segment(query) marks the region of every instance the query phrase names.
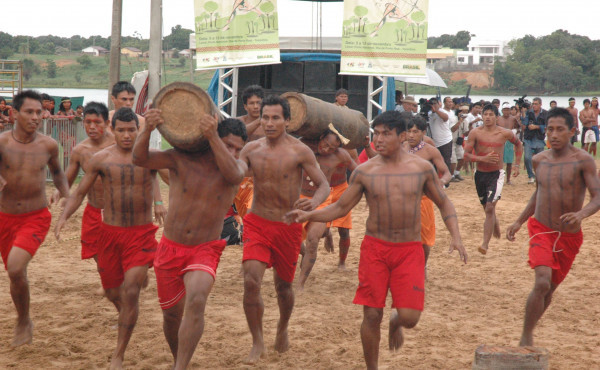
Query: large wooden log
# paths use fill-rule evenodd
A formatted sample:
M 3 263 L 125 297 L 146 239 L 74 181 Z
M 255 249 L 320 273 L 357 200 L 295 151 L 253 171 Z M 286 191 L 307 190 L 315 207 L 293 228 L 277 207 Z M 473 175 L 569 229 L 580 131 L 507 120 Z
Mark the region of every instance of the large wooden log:
M 332 123 L 339 132 L 350 141 L 344 148 L 351 149 L 363 146 L 364 139 L 369 133 L 369 124 L 366 118 L 361 112 L 354 110 L 340 107 L 328 102 L 296 92 L 288 92 L 281 95 L 289 101 L 291 112 L 291 119 L 287 129 L 289 133 L 307 140 L 317 140 L 326 131 L 329 124 Z
M 549 353 L 545 348 L 531 347 L 520 347 L 498 346 L 480 345 L 475 352 L 475 358 L 472 367 L 473 370 L 508 370 L 527 369 L 525 370 L 540 369 L 547 370 L 549 367 Z
M 185 82 L 175 82 L 165 86 L 158 91 L 153 103 L 153 107 L 161 109 L 164 123 L 158 126 L 158 130 L 171 145 L 181 150 L 192 152 L 201 150 L 207 147 L 208 143 L 203 136 L 203 132 L 198 124 L 200 117 L 207 113 L 212 115 L 217 114 L 221 122 L 222 117 L 218 109 L 208 94 L 199 87 L 191 83 Z

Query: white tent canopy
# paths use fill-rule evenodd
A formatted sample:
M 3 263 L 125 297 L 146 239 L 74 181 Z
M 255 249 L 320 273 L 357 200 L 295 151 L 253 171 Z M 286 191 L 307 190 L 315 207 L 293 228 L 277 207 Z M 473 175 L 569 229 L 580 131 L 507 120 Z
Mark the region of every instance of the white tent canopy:
M 426 76 L 397 76 L 393 78 L 397 81 L 401 81 L 407 83 L 411 83 L 429 86 L 447 88 L 447 86 L 443 80 L 439 75 L 439 74 L 432 70 L 433 69 L 426 68 Z

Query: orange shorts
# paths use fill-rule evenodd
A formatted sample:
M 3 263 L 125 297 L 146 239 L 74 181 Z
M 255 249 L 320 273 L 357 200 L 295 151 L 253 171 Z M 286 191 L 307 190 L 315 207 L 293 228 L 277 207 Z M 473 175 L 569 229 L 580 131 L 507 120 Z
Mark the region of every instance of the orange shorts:
M 332 200 L 333 194 L 334 193 L 330 191 L 330 193 L 326 200 L 314 209 L 316 210 L 324 208 L 333 203 Z M 305 240 L 308 227 L 308 226 L 310 222 L 305 222 L 303 223 L 302 224 L 302 240 Z M 306 196 L 300 194 L 300 199 L 312 199 L 312 197 Z M 331 227 L 331 222 L 327 222 L 327 227 Z
M 361 247 L 359 266 L 359 285 L 353 303 L 376 308 L 384 308 L 388 290 L 392 291 L 392 308 L 407 308 L 422 311 L 424 307 L 424 253 L 421 242 L 393 243 L 365 235 Z
M 352 229 L 352 225 L 351 212 L 348 212 L 348 214 L 335 220 L 331 221 L 331 226 L 334 227 L 349 229 Z M 335 203 L 339 200 L 341 196 L 348 187 L 348 182 L 343 183 L 331 188 L 332 199 L 331 203 Z
M 94 257 L 98 252 L 98 248 L 97 241 L 101 235 L 102 215 L 102 209 L 97 208 L 92 206 L 88 203 L 84 211 L 82 219 L 81 240 L 82 249 L 81 254 L 81 259 L 88 259 Z
M 51 215 L 47 207 L 31 212 L 20 214 L 16 214 L 0 213 L 0 253 L 6 269 L 9 255 L 13 246 L 23 249 L 33 257 L 45 238 L 50 227 L 51 219 Z
M 221 255 L 226 245 L 226 240 L 217 240 L 204 243 L 194 246 L 181 244 L 170 240 L 163 235 L 158 245 L 154 263 L 154 268 L 156 276 L 159 303 L 162 309 L 165 310 L 174 306 L 185 296 L 185 288 L 183 280 L 183 276 L 189 271 L 204 271 L 210 274 L 214 280 Z
M 552 229 L 541 223 L 533 217 L 530 217 L 527 225 L 530 238 L 529 259 L 529 263 L 532 269 L 538 266 L 547 266 L 552 268 L 552 283 L 558 285 L 564 280 L 571 268 L 573 262 L 583 242 L 583 235 L 581 230 L 576 233 L 571 233 L 559 232 Z
M 243 218 L 248 212 L 251 208 L 253 199 L 253 177 L 245 177 L 240 186 L 236 195 L 234 199 L 234 204 L 239 215 Z
M 115 288 L 120 286 L 124 279 L 124 273 L 134 267 L 147 265 L 152 268 L 157 246 L 157 242 L 154 235 L 159 227 L 153 224 L 139 225 L 128 227 L 122 227 L 110 225 L 102 222 L 101 229 L 101 235 L 98 241 L 98 270 L 100 274 L 102 285 L 105 290 Z
M 430 247 L 434 246 L 436 233 L 435 226 L 435 216 L 433 206 L 433 202 L 427 197 L 423 195 L 421 201 L 421 240 L 422 244 Z
M 253 213 L 248 213 L 244 219 L 243 246 L 243 261 L 250 260 L 257 260 L 266 263 L 268 268 L 273 267 L 281 279 L 290 283 L 293 281 L 302 240 L 302 226 L 298 223 L 294 223 L 290 225 L 280 222 L 268 220 Z

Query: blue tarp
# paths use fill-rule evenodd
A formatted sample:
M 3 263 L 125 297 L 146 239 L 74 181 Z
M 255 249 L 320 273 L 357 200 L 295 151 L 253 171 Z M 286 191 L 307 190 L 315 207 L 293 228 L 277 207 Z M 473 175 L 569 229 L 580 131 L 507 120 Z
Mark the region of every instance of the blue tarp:
M 340 62 L 341 58 L 341 54 L 331 53 L 280 53 L 280 60 L 283 62 L 300 62 L 304 61 L 319 62 Z M 387 110 L 394 110 L 395 106 L 395 81 L 393 77 L 387 77 Z M 216 104 L 218 104 L 218 77 L 219 75 L 218 70 L 216 70 L 209 85 L 208 93 Z M 382 104 L 381 99 L 381 95 L 379 95 L 379 104 Z M 226 82 L 230 84 L 230 78 L 228 78 Z M 226 98 L 228 98 L 228 92 L 226 92 Z M 365 90 L 367 90 L 367 86 L 365 86 Z

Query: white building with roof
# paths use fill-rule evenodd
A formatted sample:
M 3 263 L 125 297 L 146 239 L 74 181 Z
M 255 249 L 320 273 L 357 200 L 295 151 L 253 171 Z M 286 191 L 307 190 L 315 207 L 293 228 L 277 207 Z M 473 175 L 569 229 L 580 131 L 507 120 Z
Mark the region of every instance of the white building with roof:
M 506 41 L 494 40 L 485 40 L 476 38 L 472 38 L 469 43 L 467 51 L 457 51 L 456 55 L 457 65 L 493 65 L 496 57 L 505 58 L 509 52 L 509 49 Z

